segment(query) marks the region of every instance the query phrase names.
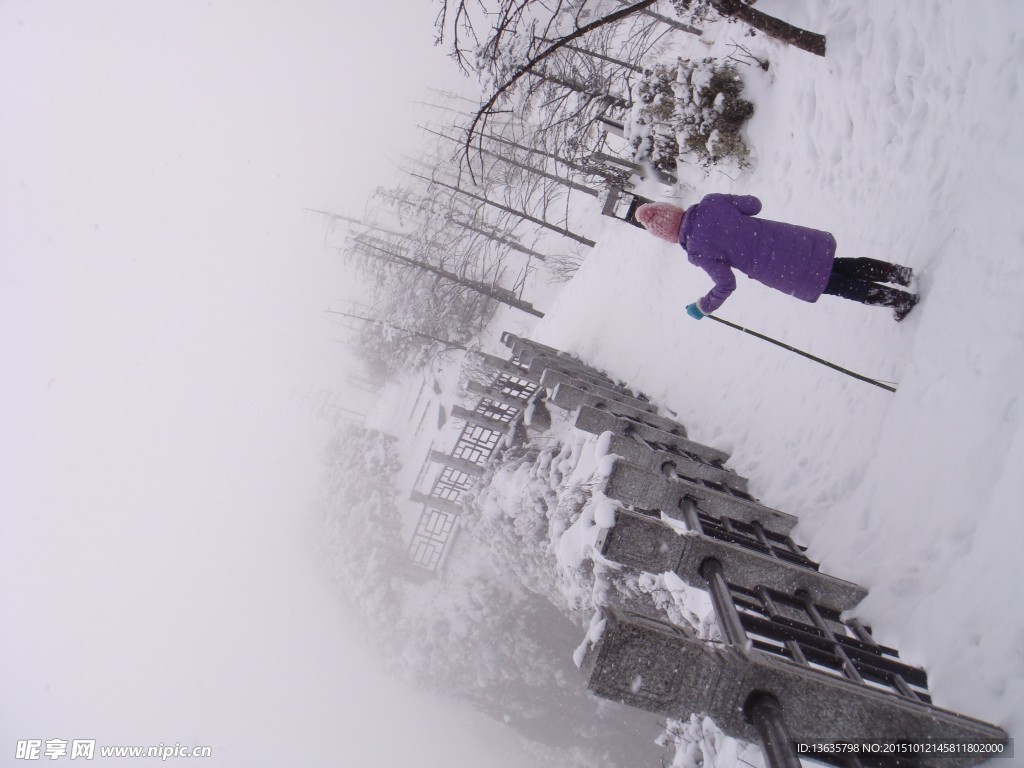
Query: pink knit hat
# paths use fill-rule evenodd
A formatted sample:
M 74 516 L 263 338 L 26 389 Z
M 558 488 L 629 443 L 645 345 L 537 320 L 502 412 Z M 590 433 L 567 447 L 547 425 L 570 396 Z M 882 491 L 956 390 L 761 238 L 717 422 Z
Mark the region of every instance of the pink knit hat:
M 665 203 L 648 203 L 640 206 L 636 209 L 635 218 L 653 235 L 661 239 L 674 243 L 678 243 L 679 232 L 685 210 L 673 205 Z

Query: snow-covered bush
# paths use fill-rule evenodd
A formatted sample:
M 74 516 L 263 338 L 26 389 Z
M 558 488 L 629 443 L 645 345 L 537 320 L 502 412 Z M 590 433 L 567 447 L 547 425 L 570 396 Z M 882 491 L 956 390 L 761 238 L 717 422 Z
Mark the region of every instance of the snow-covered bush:
M 396 619 L 395 574 L 407 560 L 403 547 L 393 478 L 400 468 L 394 438 L 381 432 L 351 425 L 341 427 L 324 450 L 319 505 L 322 517 L 324 545 L 333 575 L 341 587 L 342 592 L 360 614 L 381 627 Z
M 633 159 L 637 162 L 647 161 L 663 172 L 674 174 L 679 153 L 675 112 L 676 98 L 673 86 L 675 78 L 674 68 L 664 65 L 656 65 L 654 69 L 647 71 L 637 86 L 633 108 L 626 129 L 633 152 Z
M 732 768 L 736 766 L 748 766 L 752 768 L 760 768 L 764 765 L 762 752 L 758 746 L 745 744 L 723 734 L 710 718 L 694 714 L 687 720 L 667 719 L 665 726 L 665 731 L 657 740 L 660 746 L 674 750 L 674 757 L 668 768 Z
M 465 522 L 472 535 L 487 544 L 499 565 L 530 591 L 544 598 L 582 626 L 592 613 L 592 596 L 595 585 L 592 562 L 567 565 L 559 557 L 558 547 L 562 537 L 586 512 L 594 497 L 594 481 L 591 474 L 585 473 L 580 477 L 573 477 L 584 442 L 553 442 L 540 448 L 531 447 L 507 454 L 504 462 L 486 478 L 471 503 L 471 518 Z
M 742 127 L 753 113 L 753 104 L 742 98 L 743 82 L 735 66 L 710 58 L 697 61 L 680 59 L 674 64 L 659 64 L 647 72 L 636 87 L 635 100 L 628 127 L 628 133 L 636 162 L 649 161 L 662 172 L 675 173 L 677 160 L 696 162 L 706 166 L 731 158 L 743 165 L 749 152 L 741 134 Z

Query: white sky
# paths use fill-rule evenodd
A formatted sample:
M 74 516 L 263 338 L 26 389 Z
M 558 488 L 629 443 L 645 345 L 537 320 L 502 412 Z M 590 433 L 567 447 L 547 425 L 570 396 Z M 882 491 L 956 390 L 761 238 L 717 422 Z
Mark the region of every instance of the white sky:
M 343 384 L 346 360 L 324 309 L 347 293 L 338 257 L 324 251 L 322 223 L 301 212 L 305 206 L 359 214 L 370 190 L 393 174 L 392 159 L 418 142 L 414 101 L 427 85 L 460 80 L 433 41 L 434 4 L 419 0 L 382 3 L 302 2 L 60 2 L 0 0 L 0 680 L 0 762 L 8 763 L 19 739 L 95 739 L 99 745 L 213 745 L 211 766 L 477 764 L 503 750 L 511 764 L 514 748 L 465 725 L 466 713 L 441 707 L 382 678 L 312 558 L 307 537 L 324 429 L 298 402 L 295 391 Z

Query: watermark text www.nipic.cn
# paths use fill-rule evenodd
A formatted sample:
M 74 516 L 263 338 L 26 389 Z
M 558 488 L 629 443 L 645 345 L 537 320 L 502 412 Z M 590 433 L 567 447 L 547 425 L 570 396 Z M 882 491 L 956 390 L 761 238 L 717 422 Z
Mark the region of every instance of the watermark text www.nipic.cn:
M 71 740 L 61 739 L 28 739 L 17 741 L 15 759 L 24 760 L 32 760 L 45 759 L 54 760 L 62 758 L 91 760 L 98 756 L 102 758 L 127 757 L 155 757 L 160 759 L 210 757 L 213 749 L 208 746 L 185 746 L 177 742 L 172 745 L 161 743 L 155 746 L 97 746 L 95 739 L 86 740 L 80 739 Z

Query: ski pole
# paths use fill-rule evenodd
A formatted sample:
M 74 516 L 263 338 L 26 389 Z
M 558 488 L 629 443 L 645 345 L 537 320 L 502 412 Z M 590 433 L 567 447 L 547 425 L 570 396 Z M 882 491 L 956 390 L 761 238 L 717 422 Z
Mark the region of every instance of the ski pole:
M 771 343 L 859 380 L 869 383 L 891 392 L 897 392 L 896 387 L 857 373 L 815 356 L 767 336 L 721 318 L 709 314 L 705 316 L 730 327 Z

